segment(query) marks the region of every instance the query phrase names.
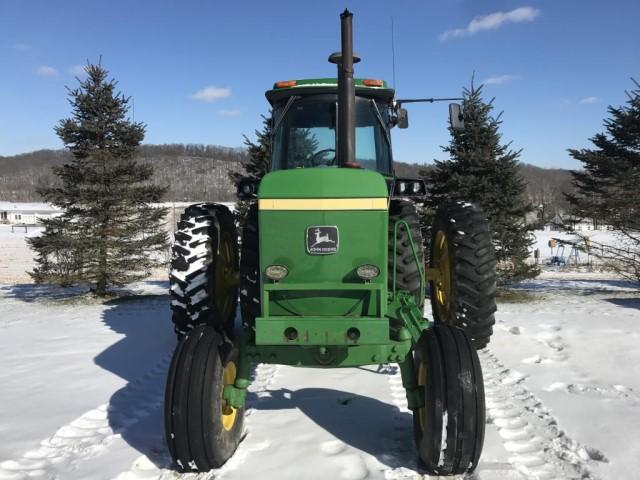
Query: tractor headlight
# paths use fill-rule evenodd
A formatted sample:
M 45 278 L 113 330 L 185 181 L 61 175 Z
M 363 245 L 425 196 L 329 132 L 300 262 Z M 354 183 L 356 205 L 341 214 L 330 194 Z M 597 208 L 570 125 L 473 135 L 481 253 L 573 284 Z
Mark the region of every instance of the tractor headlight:
M 363 280 L 368 281 L 373 279 L 377 277 L 380 273 L 380 269 L 375 265 L 365 264 L 357 267 L 356 272 L 359 278 Z
M 288 270 L 286 266 L 282 265 L 276 265 L 271 265 L 266 268 L 265 273 L 268 278 L 274 281 L 280 281 L 288 275 Z
M 426 194 L 426 185 L 424 181 L 420 179 L 395 179 L 395 186 L 392 192 L 394 196 L 399 197 L 424 197 Z

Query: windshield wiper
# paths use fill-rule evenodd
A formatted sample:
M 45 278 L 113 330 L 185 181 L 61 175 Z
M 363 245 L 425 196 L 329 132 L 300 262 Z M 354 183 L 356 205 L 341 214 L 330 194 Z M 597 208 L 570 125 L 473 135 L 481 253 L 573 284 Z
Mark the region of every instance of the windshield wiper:
M 391 149 L 391 143 L 389 133 L 383 120 L 380 112 L 375 101 L 376 100 L 370 99 L 370 104 L 375 112 L 379 123 L 385 135 L 385 138 L 387 142 L 389 149 Z
M 281 114 L 276 121 L 273 127 L 272 134 L 274 136 L 285 117 L 293 103 L 301 97 L 293 95 L 292 95 L 288 100 Z

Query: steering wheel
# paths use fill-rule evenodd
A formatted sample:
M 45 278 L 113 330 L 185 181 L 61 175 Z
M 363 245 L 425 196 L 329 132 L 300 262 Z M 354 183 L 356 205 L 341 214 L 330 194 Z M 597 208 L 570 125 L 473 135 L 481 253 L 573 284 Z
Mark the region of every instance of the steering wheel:
M 312 166 L 319 166 L 324 164 L 324 165 L 328 166 L 333 164 L 335 160 L 335 154 L 336 150 L 332 148 L 327 148 L 314 153 L 310 158 L 310 162 Z M 317 158 L 330 152 L 334 152 L 334 157 L 330 161 L 322 163 L 318 162 Z

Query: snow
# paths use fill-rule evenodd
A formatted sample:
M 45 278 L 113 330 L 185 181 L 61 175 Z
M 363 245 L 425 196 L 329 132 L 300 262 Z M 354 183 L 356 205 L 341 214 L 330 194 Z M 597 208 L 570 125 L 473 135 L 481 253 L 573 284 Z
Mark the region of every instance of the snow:
M 448 412 L 449 411 L 445 410 L 442 417 L 441 442 L 441 444 L 437 466 L 440 467 L 444 466 L 445 454 L 447 447 L 447 439 L 448 417 Z
M 266 365 L 256 366 L 248 400 L 245 438 L 228 464 L 209 474 L 180 476 L 171 471 L 163 436 L 162 403 L 166 371 L 176 341 L 169 317 L 168 283 L 147 281 L 130 286 L 131 294 L 103 302 L 60 289 L 23 284 L 0 285 L 0 439 L 0 479 L 186 479 L 329 479 L 418 479 L 412 436 L 412 424 L 399 371 L 395 365 L 325 370 Z M 477 472 L 464 478 L 479 480 L 541 479 L 633 479 L 640 468 L 640 348 L 640 296 L 633 284 L 601 275 L 552 273 L 520 286 L 532 301 L 499 304 L 495 333 L 488 349 L 480 353 L 485 380 L 488 419 L 485 446 Z

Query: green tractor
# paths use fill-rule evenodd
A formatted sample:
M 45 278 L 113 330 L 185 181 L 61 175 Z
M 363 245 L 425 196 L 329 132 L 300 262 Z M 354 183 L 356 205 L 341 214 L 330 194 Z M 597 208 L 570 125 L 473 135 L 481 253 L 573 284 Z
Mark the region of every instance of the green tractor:
M 476 351 L 488 343 L 495 317 L 495 257 L 486 216 L 472 204 L 444 204 L 436 214 L 426 265 L 418 212 L 414 203 L 427 194 L 423 181 L 397 178 L 393 169 L 390 128 L 407 126 L 407 114 L 384 80 L 354 79 L 352 66 L 360 60 L 352 52 L 352 15 L 347 10 L 341 15 L 342 50 L 328 58 L 338 66 L 338 77 L 279 82 L 265 94 L 273 109 L 271 169 L 261 180 L 246 179 L 238 185 L 239 198 L 252 200 L 239 239 L 231 211 L 219 204 L 199 204 L 188 207 L 182 214 L 175 237 L 170 282 L 174 326 L 180 338 L 169 370 L 165 401 L 166 440 L 174 461 L 181 471 L 207 471 L 225 464 L 241 442 L 246 395 L 252 365 L 260 363 L 323 368 L 333 368 L 398 363 L 409 407 L 414 413 L 415 444 L 421 468 L 429 474 L 450 475 L 473 471 L 477 467 L 484 440 L 485 410 L 482 372 Z M 427 282 L 434 319 L 431 323 L 423 317 Z M 450 106 L 452 128 L 462 128 L 459 105 Z

